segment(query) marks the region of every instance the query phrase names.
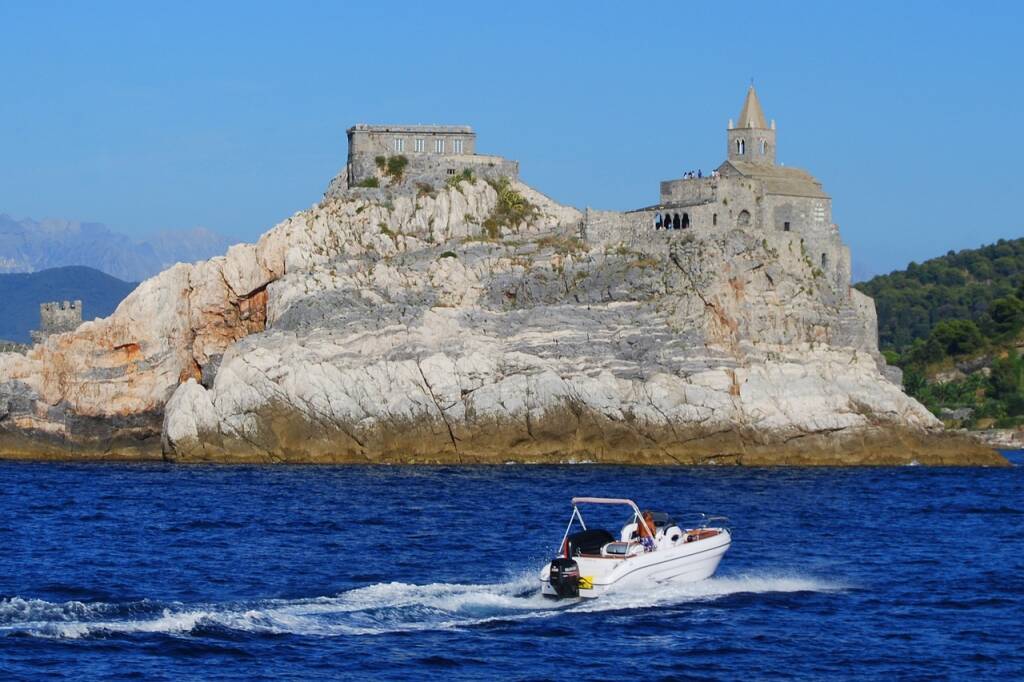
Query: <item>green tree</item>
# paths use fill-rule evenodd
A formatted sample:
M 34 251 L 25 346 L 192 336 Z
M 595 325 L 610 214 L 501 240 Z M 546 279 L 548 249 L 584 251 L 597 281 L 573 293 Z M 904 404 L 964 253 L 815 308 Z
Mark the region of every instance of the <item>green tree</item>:
M 934 338 L 930 338 L 925 341 L 919 339 L 914 342 L 909 349 L 906 354 L 909 364 L 920 367 L 942 360 L 946 354 L 944 347 Z
M 993 361 L 990 381 L 992 397 L 999 399 L 1006 399 L 1019 396 L 1024 388 L 1024 360 L 1011 348 L 1006 357 Z
M 408 158 L 403 155 L 398 155 L 387 159 L 386 164 L 386 172 L 394 182 L 401 182 L 405 170 L 408 164 Z
M 1024 302 L 1015 296 L 1010 296 L 994 301 L 988 313 L 992 321 L 992 325 L 996 334 L 1004 334 L 1018 332 L 1024 325 Z
M 978 327 L 972 320 L 944 320 L 934 327 L 929 339 L 934 339 L 947 355 L 961 355 L 971 353 L 983 347 L 986 341 Z

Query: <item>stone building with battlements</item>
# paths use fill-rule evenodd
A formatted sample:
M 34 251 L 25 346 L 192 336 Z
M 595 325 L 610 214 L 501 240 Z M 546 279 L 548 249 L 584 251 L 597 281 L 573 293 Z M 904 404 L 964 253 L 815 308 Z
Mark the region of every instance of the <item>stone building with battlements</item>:
M 53 334 L 63 333 L 75 330 L 82 322 L 82 300 L 51 302 L 40 304 L 40 328 L 31 332 L 32 343 L 40 343 Z
M 348 188 L 386 186 L 397 182 L 395 170 L 400 168 L 401 179 L 430 183 L 444 182 L 448 178 L 469 171 L 476 177 L 518 177 L 518 163 L 499 156 L 476 154 L 476 134 L 470 126 L 460 125 L 380 125 L 358 124 L 348 129 L 348 159 L 344 176 Z

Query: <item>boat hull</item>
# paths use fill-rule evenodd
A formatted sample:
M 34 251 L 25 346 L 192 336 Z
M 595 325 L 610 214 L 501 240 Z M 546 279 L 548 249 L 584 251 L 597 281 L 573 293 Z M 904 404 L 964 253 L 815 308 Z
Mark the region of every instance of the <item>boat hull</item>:
M 711 577 L 731 544 L 731 534 L 723 529 L 720 533 L 712 537 L 622 559 L 616 558 L 580 556 L 574 559 L 579 566 L 580 578 L 579 598 L 596 598 L 611 591 L 647 589 L 667 584 L 699 581 Z M 543 595 L 552 598 L 560 598 L 549 582 L 549 568 L 545 567 L 539 576 Z

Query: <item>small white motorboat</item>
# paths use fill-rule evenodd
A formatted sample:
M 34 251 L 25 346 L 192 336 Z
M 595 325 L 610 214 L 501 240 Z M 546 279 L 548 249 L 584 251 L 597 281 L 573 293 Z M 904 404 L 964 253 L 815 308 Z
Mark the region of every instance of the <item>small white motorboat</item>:
M 631 499 L 576 497 L 572 499 L 572 514 L 561 544 L 559 555 L 542 569 L 539 576 L 543 596 L 551 598 L 595 598 L 613 589 L 657 586 L 669 582 L 686 582 L 703 580 L 713 575 L 721 559 L 731 544 L 731 534 L 728 528 L 708 524 L 727 521 L 726 517 L 709 517 L 701 514 L 699 522 L 693 527 L 681 527 L 665 512 L 642 512 Z M 581 504 L 622 505 L 630 507 L 632 515 L 616 536 L 607 530 L 587 527 L 579 508 Z M 578 523 L 580 530 L 572 532 Z

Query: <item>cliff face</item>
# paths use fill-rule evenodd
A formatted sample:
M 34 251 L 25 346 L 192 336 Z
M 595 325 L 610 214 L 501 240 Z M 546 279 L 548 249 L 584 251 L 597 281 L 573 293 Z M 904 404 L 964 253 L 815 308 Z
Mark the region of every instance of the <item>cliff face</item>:
M 158 456 L 187 461 L 567 461 L 769 463 L 998 463 L 992 451 L 942 434 L 937 420 L 881 374 L 871 300 L 813 268 L 795 234 L 757 235 L 739 230 L 662 233 L 644 243 L 590 243 L 577 237 L 581 215 L 518 183 L 510 189 L 537 207 L 512 227 L 495 225 L 507 198 L 483 181 L 403 192 L 349 191 L 282 222 L 254 245 L 236 245 L 222 258 L 172 268 L 142 284 L 112 315 L 36 346 L 27 357 L 0 354 L 0 450 L 10 456 Z

